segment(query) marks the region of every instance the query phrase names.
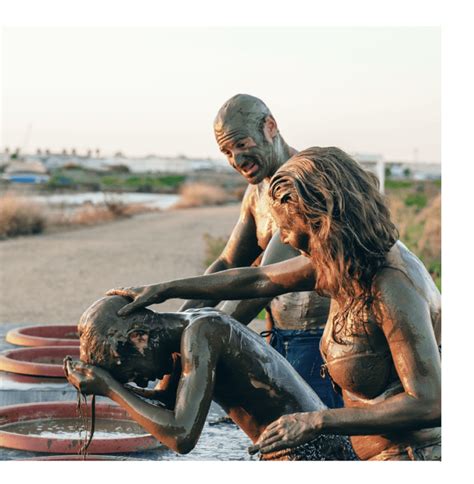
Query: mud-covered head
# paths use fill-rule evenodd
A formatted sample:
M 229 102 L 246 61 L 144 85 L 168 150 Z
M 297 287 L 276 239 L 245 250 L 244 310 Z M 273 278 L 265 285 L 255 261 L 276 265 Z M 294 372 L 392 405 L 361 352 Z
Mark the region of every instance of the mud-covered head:
M 146 386 L 149 380 L 153 380 L 162 376 L 160 360 L 157 356 L 157 351 L 159 344 L 158 332 L 156 328 L 156 315 L 153 311 L 146 309 L 140 309 L 126 317 L 119 317 L 116 312 L 131 301 L 121 296 L 107 296 L 93 303 L 81 316 L 78 328 L 80 339 L 80 358 L 83 362 L 101 367 L 107 370 L 118 380 L 122 382 L 133 381 L 141 386 Z
M 216 140 L 222 153 L 226 156 L 231 166 L 246 178 L 249 183 L 254 184 L 260 183 L 264 178 L 271 177 L 281 163 L 281 140 L 276 121 L 269 109 L 259 98 L 246 94 L 237 94 L 224 103 L 217 115 L 214 122 L 214 129 Z

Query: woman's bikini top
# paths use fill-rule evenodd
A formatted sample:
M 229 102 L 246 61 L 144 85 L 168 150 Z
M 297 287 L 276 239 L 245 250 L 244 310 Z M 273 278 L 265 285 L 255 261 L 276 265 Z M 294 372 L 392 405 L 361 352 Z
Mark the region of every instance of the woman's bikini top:
M 390 383 L 398 380 L 389 347 L 382 330 L 373 322 L 368 321 L 357 333 L 349 336 L 341 336 L 342 342 L 337 342 L 332 335 L 332 324 L 328 323 L 321 342 L 321 352 L 325 361 L 325 366 L 329 372 L 331 379 L 341 388 L 363 398 L 374 398 L 385 390 Z

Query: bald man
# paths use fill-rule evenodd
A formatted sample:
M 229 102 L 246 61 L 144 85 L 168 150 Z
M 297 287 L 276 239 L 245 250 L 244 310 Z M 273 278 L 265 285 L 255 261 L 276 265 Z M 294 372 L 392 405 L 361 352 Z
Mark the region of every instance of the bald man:
M 270 214 L 267 193 L 270 179 L 279 167 L 298 151 L 286 143 L 279 131 L 277 123 L 269 109 L 259 98 L 245 94 L 237 94 L 227 101 L 218 112 L 214 124 L 215 137 L 220 149 L 232 167 L 246 179 L 249 184 L 243 199 L 239 218 L 222 253 L 207 269 L 206 274 L 237 267 L 249 266 L 256 263 L 263 254 L 262 265 L 273 263 L 297 256 L 298 252 L 280 242 L 277 227 Z M 337 408 L 343 406 L 340 394 L 334 390 L 332 383 L 322 370 L 323 361 L 319 349 L 319 344 L 329 311 L 329 299 L 321 297 L 314 292 L 301 292 L 282 295 L 271 300 L 263 299 L 238 302 L 227 302 L 220 308 L 246 325 L 265 307 L 267 312 L 267 331 L 263 335 L 270 335 L 270 344 L 283 355 L 316 392 L 328 407 Z M 185 302 L 180 310 L 217 305 L 217 301 L 194 301 Z

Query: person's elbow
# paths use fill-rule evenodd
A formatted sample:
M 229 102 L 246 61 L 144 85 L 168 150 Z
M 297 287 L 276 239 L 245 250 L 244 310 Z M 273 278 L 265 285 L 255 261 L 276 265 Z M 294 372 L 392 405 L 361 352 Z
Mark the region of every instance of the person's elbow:
M 180 454 L 187 454 L 191 452 L 193 450 L 197 443 L 197 439 L 194 439 L 192 436 L 188 435 L 186 436 L 182 436 L 176 437 L 174 444 L 174 451 Z
M 224 271 L 234 267 L 235 266 L 225 255 L 221 254 L 214 262 L 209 265 L 204 274 L 209 275 L 207 274 L 212 274 L 218 272 Z
M 426 425 L 432 427 L 436 427 L 441 425 L 441 397 L 439 394 L 439 397 L 431 398 L 424 402 L 424 414 L 423 419 Z
M 418 420 L 422 427 L 436 427 L 441 425 L 441 393 L 440 389 L 432 389 L 424 394 L 416 396 L 418 411 Z

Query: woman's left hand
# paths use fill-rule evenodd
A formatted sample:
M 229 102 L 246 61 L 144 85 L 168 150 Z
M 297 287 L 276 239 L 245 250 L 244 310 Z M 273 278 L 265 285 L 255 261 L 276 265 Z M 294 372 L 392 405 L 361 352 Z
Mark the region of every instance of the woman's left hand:
M 285 415 L 268 425 L 257 442 L 255 447 L 263 454 L 293 447 L 306 443 L 316 438 L 319 433 L 319 429 L 317 423 L 317 412 L 309 412 L 307 413 L 298 413 Z
M 120 309 L 117 314 L 120 316 L 127 316 L 135 310 L 146 307 L 152 304 L 158 304 L 167 300 L 165 293 L 165 284 L 156 284 L 154 285 L 150 285 L 134 287 L 117 288 L 108 290 L 105 295 L 111 296 L 116 295 L 125 297 L 133 300 L 131 302 Z
M 85 364 L 80 361 L 73 361 L 70 357 L 66 357 L 64 361 L 64 370 L 67 380 L 83 394 L 92 394 L 106 396 L 112 378 L 108 372 L 96 366 Z

